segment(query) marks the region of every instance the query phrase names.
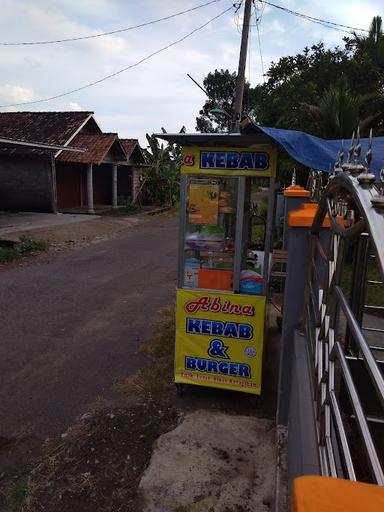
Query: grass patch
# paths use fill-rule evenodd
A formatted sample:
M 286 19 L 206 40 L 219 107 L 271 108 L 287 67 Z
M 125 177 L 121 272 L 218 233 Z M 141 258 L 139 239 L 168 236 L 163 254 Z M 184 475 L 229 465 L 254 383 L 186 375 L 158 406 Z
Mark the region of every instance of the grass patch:
M 36 239 L 30 236 L 24 235 L 19 237 L 19 242 L 16 247 L 18 251 L 22 254 L 27 254 L 32 252 L 36 252 L 45 251 L 48 249 L 48 241 L 41 239 Z
M 19 237 L 19 241 L 16 243 L 14 247 L 4 246 L 0 246 L 0 263 L 5 263 L 15 261 L 26 255 L 38 252 L 46 251 L 48 248 L 48 241 L 41 239 L 36 239 L 30 236 L 23 235 Z
M 133 215 L 141 211 L 140 207 L 136 205 L 126 205 L 128 206 L 121 207 L 115 208 L 117 209 L 112 209 L 108 211 L 103 213 L 103 215 L 110 216 L 122 216 Z
M 262 243 L 264 242 L 265 230 L 264 224 L 254 224 L 252 227 L 252 240 L 253 242 Z
M 20 253 L 14 248 L 8 247 L 0 247 L 0 263 L 5 263 L 17 260 L 21 257 Z
M 144 345 L 143 350 L 148 358 L 147 364 L 136 374 L 130 377 L 124 378 L 117 382 L 116 387 L 119 391 L 128 392 L 135 391 L 145 395 L 156 396 L 163 395 L 170 391 L 173 386 L 174 366 L 175 326 L 175 311 L 174 306 L 162 309 L 160 313 L 160 320 L 155 323 L 153 327 L 154 336 Z
M 364 303 L 367 305 L 384 306 L 384 285 L 367 284 L 366 287 Z M 352 283 L 352 277 L 353 267 L 351 262 L 347 261 L 343 266 L 341 286 L 348 301 L 350 296 Z M 378 268 L 376 262 L 370 261 L 368 266 L 367 279 L 373 281 L 381 281 L 381 276 Z M 369 313 L 375 316 L 383 317 L 383 312 L 379 310 L 370 310 Z
M 8 508 L 8 512 L 21 512 L 29 494 L 29 487 L 27 482 L 23 480 L 20 480 L 13 483 L 8 490 L 7 495 Z

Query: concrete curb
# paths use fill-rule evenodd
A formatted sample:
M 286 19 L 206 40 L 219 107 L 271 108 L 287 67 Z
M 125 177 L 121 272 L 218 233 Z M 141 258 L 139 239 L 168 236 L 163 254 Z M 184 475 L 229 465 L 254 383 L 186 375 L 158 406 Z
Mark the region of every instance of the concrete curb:
M 281 425 L 276 425 L 276 434 L 277 456 L 276 464 L 275 487 L 275 491 L 274 512 L 288 512 L 288 479 L 287 472 L 288 474 L 287 465 L 287 443 L 288 431 L 286 427 Z

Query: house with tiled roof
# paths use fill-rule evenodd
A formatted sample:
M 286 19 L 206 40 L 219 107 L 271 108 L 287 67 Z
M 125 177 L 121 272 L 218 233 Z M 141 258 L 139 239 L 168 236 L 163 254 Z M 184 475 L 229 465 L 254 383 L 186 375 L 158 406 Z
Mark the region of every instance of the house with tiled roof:
M 114 207 L 136 199 L 140 168 L 145 162 L 137 139 L 120 139 L 116 133 L 103 133 L 95 119 L 93 112 L 77 112 L 12 112 L 0 113 L 0 210 L 39 211 L 87 211 L 92 214 L 97 207 Z
M 140 169 L 146 165 L 146 161 L 142 150 L 139 144 L 138 139 L 125 139 L 123 138 L 119 140 L 122 144 L 127 156 L 128 162 L 132 167 L 131 181 L 132 197 L 134 202 L 139 198 L 140 194 Z

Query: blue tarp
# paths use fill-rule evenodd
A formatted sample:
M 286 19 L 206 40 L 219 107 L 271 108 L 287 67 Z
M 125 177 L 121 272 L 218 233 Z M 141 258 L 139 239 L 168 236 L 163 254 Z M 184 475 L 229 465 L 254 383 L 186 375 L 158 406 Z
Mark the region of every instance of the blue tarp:
M 332 172 L 337 155 L 342 143 L 342 140 L 326 140 L 298 131 L 257 126 L 257 128 L 272 138 L 283 147 L 292 158 L 306 166 L 314 169 L 326 172 Z M 378 178 L 380 171 L 384 166 L 384 137 L 373 137 L 372 148 L 373 156 L 371 164 L 371 170 Z M 361 163 L 365 165 L 364 158 L 365 154 L 368 148 L 368 139 L 364 138 L 360 140 L 362 148 L 361 155 Z M 347 151 L 350 144 L 350 139 L 344 142 L 344 162 L 348 155 Z

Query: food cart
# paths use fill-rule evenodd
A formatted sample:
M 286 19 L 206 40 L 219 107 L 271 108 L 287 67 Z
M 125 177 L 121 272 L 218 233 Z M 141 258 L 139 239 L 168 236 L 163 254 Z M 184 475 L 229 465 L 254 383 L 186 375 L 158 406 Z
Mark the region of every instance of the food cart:
M 267 285 L 273 217 L 277 150 L 274 144 L 242 146 L 242 135 L 205 134 L 204 138 L 186 134 L 173 137 L 167 134 L 160 137 L 183 144 L 180 192 L 180 219 L 179 252 L 176 317 L 175 382 L 180 392 L 186 384 L 228 389 L 255 394 L 261 394 L 262 365 Z M 252 239 L 252 196 L 261 183 L 264 187 L 264 192 L 269 196 L 264 248 L 255 248 Z M 205 144 L 196 145 L 196 138 Z

